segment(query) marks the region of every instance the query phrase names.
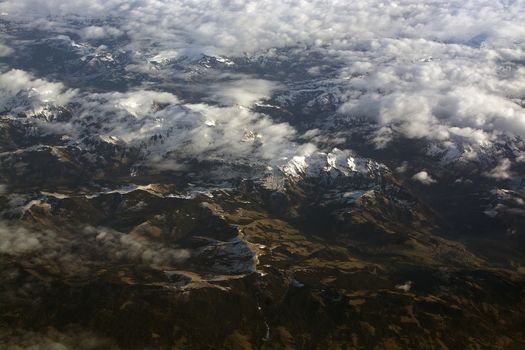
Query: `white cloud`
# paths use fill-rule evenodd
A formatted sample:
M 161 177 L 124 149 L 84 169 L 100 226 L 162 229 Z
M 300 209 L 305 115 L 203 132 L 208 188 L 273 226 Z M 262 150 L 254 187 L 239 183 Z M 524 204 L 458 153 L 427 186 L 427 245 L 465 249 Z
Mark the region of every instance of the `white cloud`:
M 136 91 L 125 93 L 114 93 L 99 96 L 104 99 L 109 98 L 109 100 L 116 108 L 125 110 L 126 111 L 134 116 L 139 118 L 147 115 L 151 112 L 155 104 L 171 104 L 178 103 L 178 98 L 174 95 L 170 93 L 145 90 Z
M 234 104 L 238 102 L 249 105 L 260 98 L 267 97 L 275 84 L 261 80 L 244 80 L 227 83 L 224 93 L 218 93 L 217 99 L 222 100 L 225 105 L 218 106 L 205 103 L 184 103 L 171 93 L 146 90 L 138 90 L 122 93 L 118 92 L 102 93 L 79 93 L 72 101 L 80 104 L 69 123 L 43 123 L 37 124 L 44 132 L 51 133 L 65 134 L 79 140 L 85 134 L 98 135 L 141 148 L 148 165 L 168 169 L 182 169 L 175 159 L 222 160 L 230 162 L 255 163 L 272 161 L 284 157 L 290 157 L 311 148 L 310 144 L 301 145 L 295 141 L 297 132 L 288 123 L 277 123 L 265 114 L 257 113 L 246 107 Z M 241 87 L 253 84 L 244 91 Z
M 1 43 L 0 44 L 0 57 L 6 57 L 12 55 L 14 51 L 13 49 Z
M 92 1 L 20 0 L 0 3 L 0 10 L 10 13 L 10 18 L 40 18 L 37 26 L 64 27 L 68 25 L 61 16 L 70 14 L 99 19 L 99 24 L 81 28 L 81 33 L 86 40 L 124 35 L 129 38 L 124 47 L 134 53 L 136 61 L 129 64 L 128 70 L 144 68 L 145 56 L 157 61 L 194 57 L 198 53 L 241 57 L 261 54 L 261 67 L 265 67 L 264 58 L 281 59 L 280 54 L 268 49 L 290 46 L 306 52 L 318 52 L 327 67 L 337 61 L 339 100 L 344 102 L 339 111 L 342 115 L 365 117 L 379 124 L 374 140 L 377 147 L 384 147 L 397 135 L 413 138 L 426 138 L 446 142 L 459 137 L 474 143 L 490 142 L 499 132 L 525 136 L 525 68 L 522 63 L 525 59 L 525 31 L 520 14 L 525 12 L 525 3 L 521 1 L 428 1 L 402 0 L 394 2 L 381 1 L 305 0 L 278 2 L 271 0 L 212 1 L 182 0 Z M 234 104 L 248 105 L 271 94 L 278 85 L 260 76 L 209 85 L 208 100 L 230 106 Z M 309 75 L 323 74 L 320 65 L 308 69 Z M 165 80 L 176 79 L 175 73 L 167 69 Z M 41 13 L 57 15 L 50 20 L 43 20 Z M 279 71 L 279 64 L 268 69 Z M 302 64 L 301 57 L 294 64 Z M 295 81 L 288 85 L 293 90 Z
M 118 122 L 112 125 L 108 123 L 108 135 L 115 136 L 131 145 L 149 144 L 147 149 L 155 163 L 163 161 L 160 157 L 171 152 L 174 157 L 191 157 L 202 160 L 209 159 L 232 161 L 247 160 L 254 161 L 261 160 L 270 160 L 289 155 L 298 150 L 299 146 L 293 142 L 296 132 L 288 123 L 275 123 L 268 117 L 240 106 L 226 107 L 219 107 L 206 104 L 173 104 L 159 111 L 143 115 L 140 123 L 128 123 Z M 163 138 L 154 143 L 150 143 L 151 138 L 158 134 Z
M 59 105 L 63 105 L 69 102 L 76 94 L 75 90 L 66 89 L 62 83 L 55 83 L 33 77 L 31 74 L 21 70 L 13 69 L 0 75 L 0 110 L 10 110 L 13 112 L 23 112 L 41 108 L 44 103 L 53 103 Z
M 427 171 L 420 171 L 412 176 L 412 179 L 425 185 L 430 185 L 437 182 L 433 179 Z
M 410 138 L 429 138 L 437 140 L 449 140 L 452 134 L 470 139 L 477 143 L 487 141 L 495 130 L 525 136 L 525 110 L 522 106 L 525 77 L 525 70 L 521 67 L 510 64 L 509 68 L 514 74 L 502 74 L 500 58 L 493 57 L 494 51 L 474 49 L 457 45 L 450 45 L 424 41 L 401 40 L 391 41 L 379 41 L 375 52 L 371 52 L 367 58 L 372 63 L 367 71 L 351 77 L 346 86 L 348 91 L 363 91 L 358 95 L 348 94 L 348 100 L 340 109 L 341 114 L 353 116 L 368 117 L 382 126 Z M 394 135 L 383 130 L 376 142 L 377 146 L 384 146 Z M 434 59 L 427 62 L 419 62 L 414 56 L 419 52 L 431 52 Z M 343 75 L 353 74 L 351 68 L 341 71 Z M 350 60 L 354 58 L 355 53 L 350 53 L 346 59 Z M 394 56 L 392 47 L 396 47 Z
M 279 84 L 266 80 L 240 77 L 237 79 L 209 85 L 211 99 L 225 105 L 235 105 L 250 106 L 255 102 L 270 97 L 272 92 L 279 87 Z
M 117 37 L 122 35 L 123 33 L 122 31 L 116 28 L 108 26 L 89 26 L 82 29 L 80 33 L 83 38 L 88 40 L 93 39 L 102 39 L 108 37 Z
M 87 2 L 79 0 L 62 1 L 56 0 L 20 0 L 0 3 L 1 12 L 9 12 L 11 16 L 34 14 L 74 14 L 89 17 L 111 16 L 123 19 L 122 30 L 138 39 L 149 39 L 171 46 L 186 47 L 188 43 L 210 53 L 225 54 L 248 52 L 256 50 L 298 44 L 321 45 L 328 44 L 345 45 L 345 40 L 358 37 L 364 39 L 384 37 L 393 38 L 421 38 L 446 42 L 465 43 L 472 46 L 479 45 L 483 42 L 490 44 L 497 42 L 509 43 L 522 41 L 525 35 L 518 18 L 524 7 L 522 1 L 506 2 L 497 2 L 486 0 L 471 2 L 455 0 L 422 3 L 414 0 L 402 0 L 395 3 L 386 3 L 382 1 L 304 0 L 289 2 L 276 2 L 271 0 L 217 1 L 204 3 L 197 0 L 170 1 L 166 0 L 140 0 L 132 2 L 121 0 L 102 1 L 96 0 Z
M 244 76 L 227 76 L 228 80 L 222 84 L 210 84 L 209 102 L 218 101 L 222 106 L 216 106 L 204 103 L 184 103 L 171 93 L 140 89 L 126 92 L 92 93 L 65 89 L 64 85 L 35 78 L 28 73 L 20 70 L 12 70 L 0 75 L 0 101 L 13 112 L 20 111 L 38 112 L 45 103 L 63 104 L 69 102 L 78 103 L 72 121 L 59 123 L 35 122 L 43 132 L 65 134 L 77 139 L 89 133 L 117 139 L 129 145 L 143 148 L 148 164 L 164 168 L 170 163 L 174 166 L 174 158 L 196 158 L 202 160 L 222 160 L 248 162 L 269 161 L 286 156 L 290 157 L 311 145 L 302 146 L 294 142 L 296 130 L 286 123 L 275 123 L 266 115 L 254 112 L 242 105 L 250 106 L 258 100 L 270 97 L 272 92 L 279 85 L 266 80 L 248 78 Z M 171 160 L 164 157 L 171 152 Z M 157 143 L 152 140 L 161 136 Z M 86 123 L 89 118 L 92 122 Z
M 490 171 L 485 174 L 488 177 L 493 178 L 497 180 L 504 180 L 508 179 L 512 177 L 511 166 L 512 164 L 510 160 L 506 158 L 500 160 L 499 164 L 496 166 Z

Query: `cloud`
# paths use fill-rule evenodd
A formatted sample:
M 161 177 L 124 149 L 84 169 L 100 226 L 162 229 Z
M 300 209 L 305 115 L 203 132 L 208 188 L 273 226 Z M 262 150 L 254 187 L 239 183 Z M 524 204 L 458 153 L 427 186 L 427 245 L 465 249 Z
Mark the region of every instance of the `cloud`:
M 524 6 L 522 2 L 495 2 L 486 0 L 466 3 L 455 0 L 422 3 L 412 0 L 402 0 L 391 4 L 376 0 L 372 1 L 312 0 L 303 0 L 277 3 L 271 0 L 217 1 L 204 3 L 197 0 L 170 1 L 166 0 L 139 0 L 131 2 L 123 0 L 95 1 L 22 0 L 0 3 L 0 10 L 13 16 L 50 14 L 61 15 L 73 14 L 97 18 L 103 16 L 123 19 L 121 29 L 139 40 L 147 39 L 175 47 L 193 46 L 209 53 L 224 54 L 237 54 L 263 49 L 301 44 L 313 45 L 342 44 L 350 38 L 390 37 L 395 38 L 422 38 L 440 41 L 465 43 L 472 46 L 499 41 L 523 40 L 525 30 L 519 24 L 519 14 Z
M 129 146 L 142 149 L 146 164 L 163 169 L 181 169 L 176 159 L 223 160 L 231 162 L 256 163 L 262 161 L 273 161 L 280 158 L 293 156 L 313 147 L 309 143 L 302 144 L 295 141 L 297 131 L 287 123 L 276 123 L 268 116 L 244 107 L 253 105 L 258 100 L 268 98 L 279 85 L 263 79 L 250 79 L 243 75 L 222 76 L 228 80 L 221 84 L 213 83 L 209 85 L 209 103 L 185 103 L 172 93 L 142 89 L 120 92 L 97 93 L 66 89 L 63 84 L 34 78 L 31 74 L 20 70 L 10 70 L 0 76 L 0 83 L 5 83 L 0 90 L 0 98 L 10 112 L 25 112 L 37 114 L 48 104 L 58 104 L 75 103 L 75 111 L 70 121 L 64 122 L 35 120 L 35 125 L 41 132 L 65 135 L 80 141 L 87 135 L 100 135 L 104 138 L 116 140 Z
M 409 163 L 407 161 L 403 161 L 400 166 L 396 167 L 395 170 L 398 173 L 404 173 L 408 170 L 409 166 Z
M 271 97 L 271 93 L 279 87 L 278 83 L 267 80 L 238 77 L 241 78 L 224 82 L 216 83 L 209 85 L 211 99 L 225 105 L 234 105 L 251 106 L 254 102 Z
M 43 265 L 52 264 L 61 269 L 64 274 L 80 274 L 89 272 L 89 267 L 98 264 L 138 263 L 159 266 L 175 266 L 189 258 L 191 254 L 189 250 L 172 247 L 162 242 L 158 242 L 134 232 L 126 234 L 106 227 L 95 227 L 87 226 L 72 234 L 68 232 L 57 232 L 50 230 L 32 229 L 14 223 L 0 222 L 0 254 L 21 259 L 27 264 Z
M 55 83 L 33 77 L 31 74 L 22 70 L 12 69 L 7 72 L 0 74 L 0 111 L 20 112 L 24 112 L 42 108 L 43 104 L 50 103 L 61 105 L 67 104 L 76 94 L 75 90 L 68 89 L 61 83 Z
M 122 31 L 116 28 L 109 26 L 89 26 L 82 29 L 80 33 L 83 39 L 87 40 L 100 39 L 111 37 L 117 37 L 123 35 Z
M 155 106 L 159 104 L 171 104 L 178 103 L 178 98 L 173 94 L 165 92 L 159 92 L 147 90 L 140 90 L 126 93 L 113 93 L 99 96 L 104 100 L 107 98 L 110 103 L 112 103 L 117 109 L 124 110 L 137 118 L 141 118 L 149 114 Z
M 513 74 L 503 74 L 501 58 L 496 52 L 488 49 L 478 49 L 452 44 L 444 44 L 426 41 L 402 40 L 383 40 L 377 42 L 376 51 L 365 58 L 371 63 L 365 71 L 359 67 L 359 74 L 355 76 L 353 68 L 343 70 L 341 74 L 350 76 L 347 85 L 347 91 L 362 91 L 357 95 L 348 94 L 348 99 L 339 110 L 340 114 L 361 117 L 366 117 L 384 127 L 377 135 L 376 146 L 381 147 L 388 143 L 396 134 L 411 138 L 428 138 L 436 140 L 448 140 L 455 136 L 461 136 L 476 143 L 487 142 L 495 131 L 525 135 L 525 110 L 522 106 L 523 102 L 523 83 L 525 79 L 525 69 L 512 63 L 506 66 Z M 432 60 L 418 60 L 417 52 L 432 54 Z M 347 60 L 353 58 L 353 54 L 348 54 Z
M 85 135 L 99 135 L 105 139 L 111 139 L 142 150 L 146 164 L 163 169 L 181 170 L 181 166 L 176 161 L 177 159 L 220 160 L 231 162 L 257 163 L 263 161 L 272 161 L 284 157 L 291 157 L 312 148 L 311 144 L 295 142 L 296 130 L 287 123 L 276 123 L 268 116 L 234 103 L 253 104 L 257 99 L 269 96 L 274 84 L 261 80 L 244 80 L 226 83 L 224 91 L 216 95 L 225 105 L 220 106 L 204 103 L 184 103 L 171 93 L 146 90 L 137 90 L 125 92 L 95 93 L 79 92 L 70 100 L 78 105 L 70 122 L 49 122 L 36 124 L 43 132 L 67 135 L 80 142 Z M 241 89 L 251 84 L 251 88 Z
M 242 67 L 250 66 L 253 76 L 215 81 L 197 80 L 203 76 L 211 77 L 213 69 L 195 71 L 196 80 L 187 79 L 195 89 L 205 93 L 192 102 L 218 103 L 227 107 L 237 104 L 245 106 L 287 89 L 298 95 L 316 92 L 307 83 L 290 75 L 288 71 L 307 64 L 312 57 L 322 57 L 306 70 L 308 79 L 322 80 L 328 84 L 319 86 L 320 94 L 330 83 L 338 88 L 332 90 L 341 117 L 365 118 L 377 126 L 372 140 L 378 148 L 385 147 L 396 137 L 425 138 L 444 143 L 489 143 L 502 134 L 525 136 L 525 66 L 525 30 L 519 15 L 525 11 L 524 1 L 482 1 L 468 2 L 456 0 L 422 2 L 413 0 L 385 1 L 301 0 L 277 3 L 271 0 L 223 0 L 204 3 L 196 0 L 170 1 L 166 0 L 102 1 L 19 0 L 0 3 L 0 10 L 10 14 L 7 18 L 50 29 L 76 26 L 84 40 L 126 37 L 113 51 L 131 52 L 132 60 L 125 65 L 127 72 L 141 72 L 143 79 L 160 77 L 169 86 L 183 75 L 167 63 L 197 57 L 202 54 L 236 57 Z M 195 149 L 211 149 L 224 143 L 214 139 L 209 147 L 204 147 L 206 137 L 194 143 Z M 168 64 L 161 74 L 151 68 L 151 60 Z M 248 149 L 234 141 L 235 150 Z M 325 67 L 331 67 L 329 79 L 324 74 Z M 204 128 L 194 133 L 205 137 Z M 124 135 L 128 128 L 125 124 L 120 130 Z M 273 127 L 284 131 L 284 125 Z M 289 48 L 288 52 L 274 48 Z M 71 21 L 80 17 L 85 21 Z M 275 76 L 283 77 L 278 83 Z
M 87 330 L 72 328 L 61 332 L 51 328 L 46 332 L 38 332 L 26 330 L 12 330 L 2 336 L 0 340 L 0 347 L 5 349 L 20 350 L 86 350 L 109 349 L 120 349 L 112 340 L 99 336 Z
M 294 142 L 296 130 L 286 123 L 274 123 L 268 116 L 254 112 L 241 106 L 227 107 L 212 106 L 207 104 L 186 104 L 182 105 L 172 105 L 144 119 L 144 123 L 122 130 L 114 129 L 115 135 L 130 144 L 139 144 L 150 141 L 155 134 L 163 137 L 147 145 L 147 153 L 161 157 L 169 153 L 184 158 L 188 157 L 205 160 L 242 161 L 248 162 L 267 161 L 292 155 L 296 152 L 300 152 L 301 145 Z
M 511 166 L 512 164 L 510 160 L 506 158 L 500 160 L 499 164 L 493 168 L 493 169 L 486 173 L 485 172 L 485 176 L 498 180 L 506 180 L 511 178 L 512 177 Z
M 179 249 L 170 247 L 163 244 L 155 242 L 134 233 L 126 234 L 107 228 L 101 227 L 96 228 L 88 226 L 84 228 L 84 233 L 88 240 L 92 242 L 93 236 L 96 243 L 105 254 L 108 259 L 117 261 L 124 260 L 138 261 L 147 264 L 169 266 L 185 260 L 190 257 L 190 251 L 186 249 Z
M 412 180 L 419 182 L 425 185 L 430 185 L 437 182 L 433 179 L 428 172 L 424 171 L 420 171 L 412 176 Z
M 14 50 L 7 46 L 1 43 L 0 44 L 0 58 L 9 56 L 13 54 Z
M 42 244 L 39 235 L 32 234 L 31 232 L 22 227 L 8 226 L 1 222 L 0 223 L 0 254 L 18 255 L 21 254 L 29 253 L 42 249 Z

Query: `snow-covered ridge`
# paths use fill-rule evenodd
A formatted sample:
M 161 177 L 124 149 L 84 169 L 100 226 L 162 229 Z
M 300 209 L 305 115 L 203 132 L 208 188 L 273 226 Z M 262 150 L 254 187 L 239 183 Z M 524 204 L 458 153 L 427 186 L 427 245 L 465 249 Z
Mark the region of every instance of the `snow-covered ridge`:
M 343 176 L 349 176 L 362 175 L 367 176 L 387 170 L 386 166 L 369 159 L 354 157 L 351 151 L 335 148 L 330 152 L 316 152 L 306 156 L 295 156 L 288 162 L 279 168 L 284 175 L 292 178 L 305 177 L 318 177 L 328 175 L 332 177 Z
M 446 165 L 456 163 L 464 163 L 473 162 L 478 163 L 489 162 L 504 158 L 514 159 L 518 162 L 525 158 L 525 152 L 523 151 L 524 143 L 522 139 L 518 137 L 512 137 L 505 135 L 500 135 L 498 139 L 492 140 L 486 140 L 474 142 L 470 139 L 462 137 L 456 137 L 444 142 L 438 141 L 429 142 L 425 152 L 427 156 L 439 158 L 440 165 Z
M 329 153 L 321 152 L 314 152 L 307 155 L 295 156 L 290 159 L 281 159 L 281 164 L 267 167 L 267 172 L 264 178 L 264 186 L 270 189 L 282 189 L 286 180 L 294 182 L 307 178 L 322 178 L 335 179 L 341 177 L 359 177 L 369 179 L 376 179 L 389 171 L 386 166 L 370 159 L 357 157 L 351 151 L 334 148 Z

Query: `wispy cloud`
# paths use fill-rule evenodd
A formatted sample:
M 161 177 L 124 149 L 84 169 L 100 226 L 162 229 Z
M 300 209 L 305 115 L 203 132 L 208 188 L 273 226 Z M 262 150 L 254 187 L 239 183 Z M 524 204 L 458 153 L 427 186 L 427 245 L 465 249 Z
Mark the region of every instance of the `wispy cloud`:
M 52 264 L 61 270 L 65 275 L 80 274 L 89 271 L 89 267 L 95 264 L 114 264 L 131 262 L 159 266 L 175 266 L 189 258 L 191 254 L 188 250 L 171 247 L 163 243 L 155 241 L 134 233 L 127 234 L 104 227 L 95 227 L 87 226 L 79 230 L 75 230 L 75 233 L 25 227 L 19 224 L 3 222 L 0 221 L 0 254 L 23 260 L 25 264 L 34 265 L 45 265 Z

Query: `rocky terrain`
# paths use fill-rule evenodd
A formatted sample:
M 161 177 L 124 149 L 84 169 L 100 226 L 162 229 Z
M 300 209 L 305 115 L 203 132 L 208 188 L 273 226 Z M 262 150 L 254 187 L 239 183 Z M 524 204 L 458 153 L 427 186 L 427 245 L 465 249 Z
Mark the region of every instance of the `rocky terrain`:
M 33 117 L 22 116 L 3 119 L 2 189 L 2 319 L 3 348 L 42 340 L 95 349 L 111 347 L 130 348 L 452 348 L 519 348 L 524 336 L 524 224 L 519 209 L 523 196 L 519 190 L 488 190 L 474 194 L 468 184 L 437 184 L 430 190 L 381 163 L 336 149 L 293 159 L 279 167 L 247 177 L 223 170 L 224 164 L 200 162 L 187 165 L 195 175 L 189 176 L 187 172 L 155 171 L 133 165 L 142 160 L 141 152 L 107 140 L 82 139 L 82 147 L 62 138 L 31 133 Z M 79 332 L 87 332 L 85 344 L 75 344 Z M 223 175 L 211 181 L 213 171 Z M 42 339 L 28 332 L 46 335 Z

